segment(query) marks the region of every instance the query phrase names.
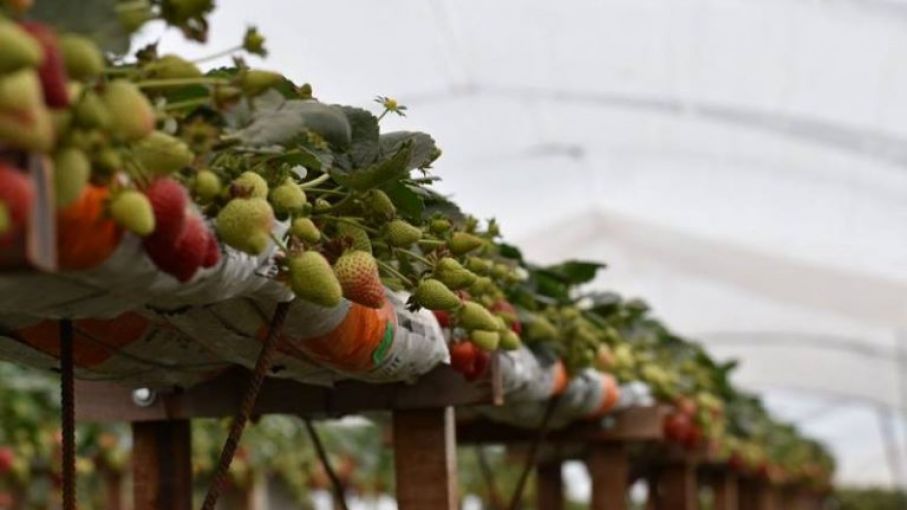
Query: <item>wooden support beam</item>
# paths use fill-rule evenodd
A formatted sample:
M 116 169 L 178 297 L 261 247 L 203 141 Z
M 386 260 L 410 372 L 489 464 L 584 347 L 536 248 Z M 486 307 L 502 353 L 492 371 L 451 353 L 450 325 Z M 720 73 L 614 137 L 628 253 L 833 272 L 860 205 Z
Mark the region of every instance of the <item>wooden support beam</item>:
M 733 472 L 725 469 L 725 470 L 716 471 L 710 474 L 710 480 L 714 498 L 714 510 L 739 510 L 738 476 Z
M 331 387 L 309 385 L 286 379 L 270 378 L 263 384 L 253 414 L 287 414 L 318 417 L 337 416 L 375 410 L 418 409 L 435 409 L 450 406 L 501 404 L 503 397 L 500 374 L 495 361 L 488 375 L 474 382 L 468 382 L 448 365 L 440 365 L 411 384 L 403 383 L 376 384 L 354 381 L 342 381 Z M 76 410 L 76 419 L 83 422 L 136 422 L 232 416 L 239 405 L 248 381 L 248 370 L 233 369 L 214 379 L 182 391 L 159 392 L 153 401 L 142 407 L 133 403 L 133 387 L 107 382 L 76 380 L 76 395 L 79 405 Z
M 134 510 L 192 510 L 191 430 L 189 421 L 184 420 L 132 423 L 133 441 L 132 463 L 133 471 Z
M 657 476 L 657 489 L 656 510 L 698 510 L 698 490 L 696 470 L 692 463 L 678 462 L 661 467 Z
M 459 508 L 454 411 L 452 406 L 438 409 L 412 410 L 396 410 L 393 414 L 393 424 L 397 501 L 399 510 L 455 510 Z
M 561 462 L 557 461 L 550 461 L 540 464 L 537 468 L 537 475 L 536 479 L 537 487 L 536 494 L 537 510 L 563 510 L 565 506 L 563 481 L 561 469 Z
M 620 443 L 607 443 L 592 446 L 587 461 L 587 465 L 592 483 L 591 510 L 627 510 L 627 493 L 629 481 L 629 456 L 625 445 Z
M 100 474 L 103 486 L 104 500 L 104 510 L 124 510 L 123 499 L 123 477 L 122 473 L 108 469 L 103 469 Z

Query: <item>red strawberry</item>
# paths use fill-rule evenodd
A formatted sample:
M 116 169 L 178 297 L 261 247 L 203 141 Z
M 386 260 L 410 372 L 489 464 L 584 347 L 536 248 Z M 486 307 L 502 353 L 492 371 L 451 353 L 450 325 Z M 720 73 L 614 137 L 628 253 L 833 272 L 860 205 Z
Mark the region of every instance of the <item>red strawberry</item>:
M 695 401 L 691 398 L 684 396 L 679 396 L 675 401 L 675 405 L 680 413 L 684 414 L 691 417 L 696 415 L 698 407 Z
M 25 229 L 29 217 L 34 195 L 32 183 L 24 173 L 12 167 L 0 163 L 0 202 L 5 205 L 9 219 L 9 226 L 7 232 L 0 234 L 0 247 L 6 245 L 19 236 Z
M 673 442 L 682 444 L 686 442 L 693 425 L 689 416 L 682 413 L 673 413 L 666 418 L 663 425 L 664 434 L 666 439 Z
M 15 454 L 11 448 L 6 446 L 2 446 L 4 447 L 0 447 L 0 475 L 7 473 L 12 469 L 13 464 L 15 460 Z
M 518 313 L 516 309 L 512 304 L 505 300 L 498 300 L 490 309 L 491 311 L 504 318 L 506 322 L 510 325 L 511 330 L 518 334 L 522 334 L 522 326 L 518 319 Z
M 695 450 L 699 448 L 701 444 L 703 437 L 701 428 L 695 424 L 691 424 L 686 436 L 683 440 L 683 445 L 689 450 Z
M 449 328 L 451 320 L 450 319 L 450 314 L 448 311 L 440 310 L 432 310 L 433 313 L 440 326 L 443 328 Z
M 356 303 L 373 308 L 381 308 L 385 302 L 385 291 L 380 279 L 377 263 L 370 253 L 356 250 L 347 252 L 340 257 L 334 265 L 334 272 L 341 286 L 345 298 Z
M 483 376 L 488 368 L 490 361 L 490 353 L 481 349 L 477 349 L 473 373 L 465 376 L 468 381 L 474 381 Z
M 175 244 L 169 244 L 159 238 L 145 243 L 146 252 L 158 268 L 183 282 L 189 281 L 201 266 L 207 256 L 208 242 L 210 234 L 201 218 L 196 213 L 188 216 L 183 234 Z
M 475 363 L 478 350 L 475 345 L 468 341 L 461 341 L 450 346 L 451 366 L 453 369 L 467 377 L 471 376 L 475 371 Z
M 50 28 L 40 23 L 26 21 L 20 25 L 37 40 L 43 49 L 45 57 L 38 70 L 43 90 L 45 103 L 52 108 L 67 108 L 70 102 L 67 87 L 68 80 L 63 59 L 60 51 L 56 33 Z
M 182 237 L 186 224 L 186 210 L 189 198 L 185 188 L 176 181 L 169 178 L 162 178 L 154 181 L 145 192 L 151 202 L 155 218 L 155 232 L 147 239 L 158 238 L 154 242 L 161 243 L 174 244 Z
M 216 266 L 220 260 L 221 253 L 220 252 L 220 247 L 217 238 L 212 231 L 208 231 L 207 236 L 207 241 L 205 257 L 202 263 L 202 268 L 210 268 Z

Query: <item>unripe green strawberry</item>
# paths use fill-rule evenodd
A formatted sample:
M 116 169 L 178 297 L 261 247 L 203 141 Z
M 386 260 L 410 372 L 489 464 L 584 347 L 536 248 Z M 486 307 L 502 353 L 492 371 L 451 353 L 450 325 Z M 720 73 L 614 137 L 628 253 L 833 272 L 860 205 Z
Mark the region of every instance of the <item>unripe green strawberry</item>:
M 385 295 L 384 288 L 381 282 L 377 264 L 373 256 L 365 251 L 347 251 L 336 262 L 334 266 L 334 272 L 341 285 L 344 297 L 353 302 L 372 308 L 381 308 L 385 302 Z
M 117 138 L 128 141 L 138 140 L 147 136 L 154 130 L 155 122 L 155 113 L 147 98 L 134 83 L 124 80 L 115 80 L 106 85 L 102 94 L 102 99 L 110 115 L 111 122 L 110 126 L 112 134 Z
M 0 19 L 0 67 L 0 75 L 24 68 L 34 68 L 41 64 L 44 58 L 44 54 L 41 45 L 26 30 L 14 23 Z
M 246 95 L 251 96 L 256 96 L 262 93 L 268 89 L 278 85 L 282 83 L 286 80 L 284 76 L 276 72 L 257 70 L 248 70 L 240 75 L 239 86 Z
M 500 335 L 497 331 L 479 330 L 474 330 L 470 332 L 470 339 L 476 346 L 485 351 L 490 352 L 496 350 L 501 340 Z
M 55 141 L 55 132 L 53 120 L 47 108 L 42 105 L 28 110 L 21 110 L 10 113 L 0 112 L 0 145 L 5 145 L 9 148 L 15 148 L 33 152 L 48 152 L 53 148 Z
M 475 296 L 479 296 L 488 294 L 494 291 L 496 288 L 493 281 L 488 277 L 478 277 L 474 282 L 469 288 L 470 293 Z
M 107 173 L 111 173 L 117 171 L 122 168 L 123 164 L 122 156 L 118 150 L 112 147 L 105 147 L 98 151 L 93 158 L 93 162 L 95 170 L 101 170 Z
M 234 198 L 221 210 L 217 217 L 216 224 L 217 232 L 222 241 L 236 249 L 256 256 L 266 250 L 270 241 L 270 234 L 274 221 L 273 211 L 267 201 L 261 198 Z
M 155 230 L 155 217 L 149 200 L 145 194 L 135 190 L 125 190 L 115 196 L 110 203 L 110 213 L 115 222 L 125 229 L 143 237 L 150 235 Z
M 331 206 L 330 202 L 322 198 L 317 198 L 314 203 L 313 208 L 315 212 L 325 212 L 330 210 Z
M 310 218 L 296 218 L 293 222 L 291 228 L 291 233 L 295 236 L 307 243 L 317 243 L 321 238 L 321 233 Z
M 387 218 L 392 218 L 396 213 L 396 209 L 392 201 L 384 191 L 376 189 L 373 189 L 368 192 L 366 196 L 366 202 L 371 210 L 378 215 Z
M 135 160 L 145 169 L 158 176 L 165 176 L 192 164 L 195 156 L 184 142 L 179 139 L 161 131 L 154 131 L 133 145 L 132 149 Z
M 297 256 L 291 257 L 288 263 L 291 288 L 299 298 L 322 306 L 331 308 L 339 305 L 342 297 L 342 288 L 329 263 L 320 253 L 313 251 L 308 251 Z
M 558 332 L 554 325 L 549 320 L 544 317 L 539 315 L 535 315 L 527 326 L 526 332 L 529 338 L 536 341 L 545 341 L 556 340 L 558 336 Z
M 207 203 L 212 201 L 222 192 L 222 186 L 220 178 L 217 174 L 209 170 L 202 170 L 196 173 L 193 188 L 194 193 L 202 202 Z
M 162 13 L 165 19 L 172 24 L 177 25 L 181 25 L 193 18 L 199 18 L 209 12 L 214 8 L 214 4 L 213 0 L 162 0 L 161 5 Z
M 466 288 L 473 284 L 476 280 L 476 275 L 466 269 L 458 262 L 454 259 L 449 257 L 443 257 L 436 265 L 432 275 L 452 290 L 458 290 Z
M 504 350 L 514 350 L 519 349 L 522 344 L 521 340 L 518 334 L 508 328 L 500 333 L 500 342 L 499 347 Z
M 489 260 L 473 256 L 467 257 L 466 266 L 471 272 L 481 275 L 485 275 L 489 274 L 493 267 L 493 262 Z
M 69 78 L 81 81 L 86 81 L 96 78 L 104 72 L 105 62 L 103 55 L 93 41 L 85 37 L 74 34 L 64 34 L 59 39 L 59 46 Z
M 90 178 L 91 170 L 90 162 L 83 151 L 75 148 L 66 148 L 59 151 L 54 158 L 54 181 L 55 203 L 58 208 L 63 208 L 69 205 L 81 196 L 84 187 Z
M 486 330 L 493 331 L 497 329 L 499 325 L 494 316 L 483 306 L 474 302 L 466 302 L 459 312 L 459 324 L 464 328 L 468 330 Z
M 169 54 L 160 57 L 160 58 L 147 64 L 143 68 L 150 78 L 161 79 L 178 79 L 197 78 L 203 75 L 196 65 L 176 55 Z
M 74 119 L 77 125 L 85 128 L 92 129 L 96 128 L 105 129 L 109 126 L 111 121 L 110 114 L 100 96 L 92 91 L 87 91 L 78 101 L 73 108 L 74 114 Z
M 372 253 L 372 246 L 367 232 L 363 229 L 347 223 L 340 223 L 337 227 L 339 235 L 347 240 L 350 244 L 351 249 Z
M 50 114 L 55 135 L 55 139 L 59 139 L 63 137 L 68 133 L 72 126 L 73 114 L 71 110 L 65 110 L 58 109 L 54 110 L 50 110 Z
M 155 17 L 150 4 L 147 0 L 132 0 L 122 9 L 117 9 L 117 17 L 120 24 L 128 35 L 135 32 L 147 22 L 151 20 Z
M 411 245 L 422 238 L 422 231 L 416 227 L 403 220 L 396 219 L 390 222 L 386 227 L 386 233 L 387 239 L 390 245 L 396 247 L 407 247 Z
M 274 188 L 270 194 L 270 201 L 274 209 L 277 214 L 290 214 L 301 211 L 307 202 L 306 194 L 294 180 L 288 178 L 284 183 Z
M 461 305 L 460 299 L 448 288 L 441 282 L 435 279 L 428 278 L 421 281 L 414 294 L 415 301 L 421 306 L 430 310 L 453 310 Z
M 16 72 L 0 76 L 0 111 L 29 111 L 39 107 L 43 107 L 43 97 L 38 73 L 31 69 L 23 69 Z
M 446 232 L 450 229 L 451 225 L 449 221 L 445 219 L 435 219 L 430 222 L 429 228 L 431 232 L 437 235 L 442 234 Z
M 448 243 L 448 247 L 451 252 L 456 255 L 463 255 L 478 248 L 484 244 L 484 241 L 480 238 L 471 234 L 463 232 L 455 232 Z
M 492 271 L 492 275 L 496 278 L 500 280 L 506 279 L 506 277 L 511 273 L 511 268 L 507 265 L 503 263 L 498 263 L 493 266 Z
M 232 196 L 254 198 L 267 198 L 269 189 L 266 181 L 262 176 L 252 171 L 246 171 L 233 180 L 231 187 Z

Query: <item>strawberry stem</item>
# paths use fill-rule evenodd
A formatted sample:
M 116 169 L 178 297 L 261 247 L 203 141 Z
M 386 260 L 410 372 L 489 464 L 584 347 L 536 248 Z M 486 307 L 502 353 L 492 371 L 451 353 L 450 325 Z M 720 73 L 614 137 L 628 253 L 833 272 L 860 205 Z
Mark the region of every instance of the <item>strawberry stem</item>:
M 382 269 L 405 282 L 407 285 L 411 286 L 413 285 L 412 281 L 394 268 L 389 264 L 385 262 L 378 259 L 375 259 L 381 269 Z
M 304 189 L 311 189 L 325 182 L 330 179 L 330 175 L 327 173 L 325 173 L 320 176 L 310 181 L 301 184 L 300 187 Z
M 289 254 L 290 252 L 286 244 L 272 232 L 269 232 L 269 235 L 274 243 L 286 254 Z
M 339 223 L 344 223 L 361 229 L 373 234 L 378 234 L 378 231 L 370 227 L 368 227 L 350 219 L 336 216 L 328 215 L 317 215 L 320 219 L 331 220 L 335 221 Z
M 434 264 L 430 261 L 420 255 L 413 252 L 409 250 L 403 249 L 397 249 L 396 251 L 403 253 L 407 255 L 428 266 L 433 266 Z
M 136 82 L 136 85 L 141 88 L 164 87 L 177 87 L 193 85 L 228 85 L 230 81 L 222 78 L 208 77 L 201 77 L 199 78 L 186 78 L 164 79 L 155 79 Z
M 196 64 L 202 63 L 226 56 L 228 56 L 232 54 L 243 50 L 244 49 L 242 45 L 240 45 L 220 51 L 216 53 L 193 60 L 192 62 Z
M 170 111 L 171 110 L 177 110 L 189 107 L 205 105 L 210 102 L 210 98 L 204 97 L 206 98 L 200 98 L 192 99 L 171 103 L 169 103 L 164 106 L 164 110 Z

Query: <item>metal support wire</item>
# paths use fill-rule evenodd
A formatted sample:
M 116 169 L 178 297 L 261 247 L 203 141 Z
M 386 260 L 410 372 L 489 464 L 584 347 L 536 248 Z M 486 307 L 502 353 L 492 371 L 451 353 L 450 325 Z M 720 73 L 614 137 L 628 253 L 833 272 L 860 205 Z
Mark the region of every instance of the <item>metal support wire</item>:
M 289 310 L 289 301 L 277 305 L 274 312 L 267 336 L 264 342 L 241 404 L 234 417 L 231 426 L 203 504 L 202 510 L 214 510 L 245 427 L 253 410 L 262 385 L 269 370 L 278 345 L 281 331 Z
M 519 510 L 521 506 L 522 498 L 529 475 L 536 466 L 541 446 L 546 438 L 552 416 L 562 396 L 556 395 L 550 398 L 547 405 L 543 419 L 536 436 L 532 444 L 523 470 L 521 474 L 509 505 L 509 510 Z
M 314 445 L 320 461 L 331 482 L 335 500 L 340 506 L 342 510 L 348 510 L 348 506 L 345 498 L 345 490 L 343 485 L 332 466 L 328 457 L 326 451 L 318 433 L 309 419 L 304 419 L 304 423 L 308 434 Z

